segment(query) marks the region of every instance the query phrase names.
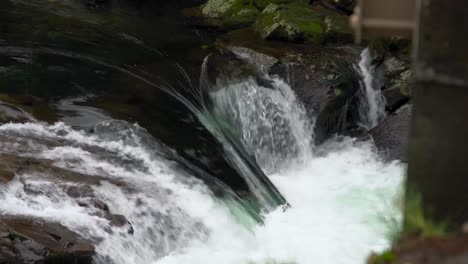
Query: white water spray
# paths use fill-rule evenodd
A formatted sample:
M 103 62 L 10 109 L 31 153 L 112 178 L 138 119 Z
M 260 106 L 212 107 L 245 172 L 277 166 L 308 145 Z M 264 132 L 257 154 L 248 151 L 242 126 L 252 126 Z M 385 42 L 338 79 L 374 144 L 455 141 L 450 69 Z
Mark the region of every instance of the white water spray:
M 364 100 L 361 104 L 360 114 L 362 121 L 362 125 L 368 130 L 373 128 L 379 124 L 386 116 L 385 107 L 386 102 L 380 88 L 375 86 L 374 71 L 371 59 L 370 50 L 367 48 L 362 51 L 361 55 L 361 59 L 359 63 L 359 67 L 361 72 L 363 76 L 363 84 L 362 86 L 363 90 Z
M 254 152 L 257 162 L 265 172 L 271 174 L 283 168 L 305 163 L 312 158 L 311 149 L 313 138 L 313 124 L 308 120 L 305 109 L 298 102 L 289 85 L 276 77 L 271 80 L 272 88 L 261 87 L 252 79 L 230 84 L 216 92 L 212 94 L 215 115 L 221 117 L 238 129 L 239 136 L 250 150 Z

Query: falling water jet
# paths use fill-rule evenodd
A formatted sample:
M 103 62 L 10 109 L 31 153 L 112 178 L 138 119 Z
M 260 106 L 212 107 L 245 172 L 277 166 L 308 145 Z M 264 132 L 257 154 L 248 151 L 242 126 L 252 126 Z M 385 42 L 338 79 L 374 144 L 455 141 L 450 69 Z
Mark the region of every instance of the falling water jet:
M 385 108 L 386 102 L 385 98 L 382 93 L 379 85 L 376 87 L 375 83 L 379 81 L 374 78 L 375 68 L 372 64 L 371 55 L 369 48 L 367 48 L 362 51 L 361 55 L 361 59 L 359 63 L 359 68 L 363 77 L 361 88 L 363 96 L 361 101 L 361 105 L 359 110 L 361 118 L 361 124 L 368 130 L 372 129 L 380 123 L 384 119 L 386 115 Z

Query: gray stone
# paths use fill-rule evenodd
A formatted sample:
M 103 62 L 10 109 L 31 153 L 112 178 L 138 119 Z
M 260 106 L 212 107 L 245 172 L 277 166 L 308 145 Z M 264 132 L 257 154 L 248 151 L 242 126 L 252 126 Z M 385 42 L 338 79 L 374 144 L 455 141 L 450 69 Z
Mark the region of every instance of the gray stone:
M 396 160 L 396 159 L 407 162 L 407 157 L 408 141 L 410 129 L 411 105 L 405 105 L 389 116 L 380 124 L 369 132 L 369 134 L 373 139 L 376 146 L 385 158 L 389 160 Z

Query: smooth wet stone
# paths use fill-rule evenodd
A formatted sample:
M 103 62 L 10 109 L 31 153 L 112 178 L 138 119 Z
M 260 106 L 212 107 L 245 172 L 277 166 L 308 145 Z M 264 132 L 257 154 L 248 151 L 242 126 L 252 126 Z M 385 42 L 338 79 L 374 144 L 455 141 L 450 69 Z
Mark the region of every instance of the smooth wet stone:
M 389 160 L 393 160 L 397 159 L 402 161 L 407 162 L 407 157 L 408 141 L 410 130 L 411 109 L 411 105 L 405 105 L 389 116 L 379 125 L 368 133 L 373 139 L 376 146 L 384 157 Z
M 0 223 L 0 240 L 0 259 L 8 263 L 65 263 L 88 264 L 92 263 L 92 257 L 94 254 L 94 247 L 92 242 L 83 238 L 77 234 L 69 230 L 60 224 L 48 222 L 38 219 L 30 219 L 17 216 L 0 216 Z M 60 260 L 64 262 L 56 262 Z

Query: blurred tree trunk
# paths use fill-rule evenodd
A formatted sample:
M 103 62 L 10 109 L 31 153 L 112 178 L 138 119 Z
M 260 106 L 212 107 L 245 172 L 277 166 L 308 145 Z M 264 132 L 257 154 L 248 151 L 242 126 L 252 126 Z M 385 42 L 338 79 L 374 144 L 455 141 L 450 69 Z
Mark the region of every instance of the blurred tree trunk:
M 409 154 L 408 183 L 408 192 L 415 192 L 421 195 L 423 207 L 427 216 L 431 216 L 435 220 L 449 220 L 456 226 L 468 220 L 468 0 L 422 0 L 419 31 L 415 40 L 415 59 L 416 87 L 414 91 L 414 110 Z

